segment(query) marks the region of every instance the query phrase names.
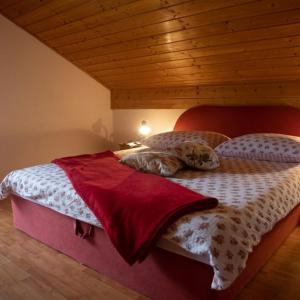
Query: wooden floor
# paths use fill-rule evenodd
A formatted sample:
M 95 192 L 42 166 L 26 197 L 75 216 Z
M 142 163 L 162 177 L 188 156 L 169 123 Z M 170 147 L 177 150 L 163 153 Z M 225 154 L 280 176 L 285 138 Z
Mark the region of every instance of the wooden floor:
M 15 229 L 12 224 L 12 215 L 9 201 L 0 201 L 0 300 L 12 299 L 33 300 L 37 299 L 54 300 L 70 299 L 74 300 L 101 299 L 136 299 L 141 300 L 146 298 L 132 291 L 88 268 L 81 265 L 70 258 L 32 239 L 25 234 Z M 287 300 L 300 299 L 300 225 L 277 252 L 270 261 L 256 277 L 242 292 L 238 300 L 270 300 Z

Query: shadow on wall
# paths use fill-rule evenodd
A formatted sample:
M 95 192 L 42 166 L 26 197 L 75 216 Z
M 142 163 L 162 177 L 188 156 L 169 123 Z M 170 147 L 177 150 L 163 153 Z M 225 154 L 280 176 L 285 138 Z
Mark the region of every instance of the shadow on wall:
M 102 119 L 100 118 L 92 125 L 92 129 L 94 133 L 98 136 L 104 141 L 106 141 L 107 145 L 106 149 L 111 149 L 113 146 L 113 133 L 109 134 L 109 132 L 107 128 L 103 123 Z
M 19 132 L 5 136 L 1 136 L 0 159 L 0 179 L 2 179 L 6 174 L 12 170 L 38 164 L 50 162 L 52 159 L 67 156 L 79 155 L 79 154 L 100 152 L 111 148 L 112 143 L 107 129 L 103 125 L 96 131 L 93 125 L 93 131 L 81 129 L 77 129 L 58 131 L 23 133 Z M 101 120 L 99 120 L 94 124 L 102 124 Z

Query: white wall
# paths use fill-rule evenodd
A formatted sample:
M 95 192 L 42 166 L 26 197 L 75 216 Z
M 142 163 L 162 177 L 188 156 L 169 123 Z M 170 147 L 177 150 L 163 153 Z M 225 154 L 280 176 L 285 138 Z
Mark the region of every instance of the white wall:
M 116 143 L 125 142 L 138 139 L 138 129 L 141 123 L 145 119 L 152 129 L 151 134 L 155 134 L 161 132 L 173 130 L 176 121 L 178 117 L 182 114 L 185 109 L 126 109 L 122 110 L 113 110 L 114 138 Z
M 110 108 L 110 91 L 30 35 L 0 15 L 0 130 L 0 178 L 13 169 L 28 166 L 33 164 L 47 162 L 54 158 L 68 155 L 95 152 L 110 148 L 112 141 L 112 112 Z

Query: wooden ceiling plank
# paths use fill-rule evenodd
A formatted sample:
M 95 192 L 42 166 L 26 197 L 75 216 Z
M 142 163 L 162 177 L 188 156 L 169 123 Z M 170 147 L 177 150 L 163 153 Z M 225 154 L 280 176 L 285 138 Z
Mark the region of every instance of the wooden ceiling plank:
M 253 36 L 245 34 L 244 41 L 236 41 L 234 40 L 217 45 L 218 39 L 216 37 L 216 44 L 208 46 L 198 44 L 198 40 L 191 41 L 191 43 L 181 42 L 176 45 L 175 49 L 170 47 L 165 50 L 170 56 L 174 55 L 175 59 L 178 57 L 176 53 L 187 53 L 192 58 L 211 55 L 215 55 L 225 53 L 233 53 L 262 49 L 270 49 L 278 47 L 291 46 L 299 46 L 300 36 L 296 35 L 299 29 L 289 28 L 292 29 L 289 33 L 280 33 L 280 31 L 276 32 L 273 36 L 266 38 L 261 37 L 259 40 L 256 40 L 257 37 L 254 32 Z M 143 49 L 143 51 L 132 51 L 116 55 L 116 54 L 107 55 L 103 57 L 92 58 L 88 60 L 79 60 L 75 58 L 74 60 L 80 64 L 87 64 L 109 62 L 123 60 L 135 59 L 134 62 L 143 63 L 152 62 L 154 58 L 164 53 L 161 49 L 160 53 L 156 47 L 154 50 L 150 49 Z M 73 57 L 69 58 L 73 61 Z M 268 31 L 265 32 L 267 36 Z M 252 38 L 255 42 L 253 44 Z
M 300 47 L 286 47 L 284 48 L 277 48 L 270 51 L 270 49 L 266 50 L 251 51 L 234 54 L 224 54 L 212 56 L 205 56 L 198 58 L 189 58 L 181 59 L 149 64 L 145 64 L 130 66 L 123 66 L 115 68 L 107 69 L 101 64 L 91 65 L 86 67 L 82 65 L 81 68 L 88 72 L 102 72 L 103 75 L 118 74 L 127 73 L 131 73 L 155 70 L 162 69 L 175 69 L 181 67 L 186 67 L 194 65 L 208 65 L 213 64 L 230 62 L 234 61 L 234 63 L 241 62 L 245 62 L 253 60 L 276 58 L 300 57 Z
M 120 4 L 118 1 L 101 1 L 96 0 L 92 1 L 88 1 L 88 5 L 83 5 L 82 7 L 78 7 L 71 10 L 65 11 L 63 14 L 63 18 L 65 22 L 65 23 L 74 22 L 83 18 L 91 16 L 97 13 L 102 14 L 108 11 L 111 13 L 115 13 L 118 8 Z M 126 1 L 124 5 L 127 5 L 127 1 Z
M 111 82 L 103 81 L 103 84 L 109 84 L 111 89 L 122 89 L 131 88 L 133 89 L 137 87 L 146 89 L 147 88 L 153 88 L 160 87 L 158 88 L 167 87 L 175 87 L 183 85 L 187 86 L 204 85 L 218 85 L 239 84 L 243 84 L 251 82 L 272 82 L 287 81 L 292 79 L 284 74 L 284 76 L 273 78 L 269 78 L 261 77 L 249 80 L 246 80 L 240 77 L 237 81 L 234 77 L 231 81 L 228 77 L 225 81 L 223 79 L 205 80 L 204 79 L 184 80 L 179 81 L 177 80 L 168 80 L 163 82 L 149 82 L 148 84 L 145 82 L 137 82 L 137 85 L 134 86 L 129 84 L 126 82 Z M 300 80 L 300 76 L 294 76 L 292 80 Z
M 160 89 L 112 89 L 112 98 L 116 100 L 122 100 L 127 99 L 134 100 L 147 101 L 151 99 L 161 101 L 164 99 L 180 99 L 201 97 L 202 98 L 229 98 L 238 96 L 253 98 L 251 97 L 278 98 L 284 97 L 291 98 L 300 98 L 300 82 L 283 82 L 276 84 L 272 83 L 258 84 L 259 83 L 232 85 L 218 86 L 192 86 L 188 87 L 184 86 L 159 88 Z
M 137 23 L 136 29 L 132 29 L 128 31 L 124 31 L 125 29 L 118 33 L 110 34 L 105 25 L 98 29 L 92 29 L 48 41 L 49 45 L 53 47 L 58 47 L 81 43 L 84 41 L 85 47 L 89 46 L 88 42 L 99 45 L 120 42 L 129 40 L 155 36 L 169 33 L 173 33 L 171 37 L 167 36 L 167 40 L 176 40 L 176 36 L 183 30 L 187 34 L 194 36 L 206 36 L 215 34 L 219 34 L 231 31 L 236 31 L 275 25 L 295 22 L 300 17 L 295 14 L 294 17 L 295 20 L 291 20 L 291 16 L 287 15 L 274 15 L 273 19 L 264 17 L 258 18 L 258 15 L 270 14 L 285 9 L 293 9 L 300 6 L 299 1 L 292 0 L 297 4 L 281 0 L 270 10 L 270 1 L 266 2 L 258 2 L 255 7 L 252 2 L 249 10 L 249 4 L 231 7 L 211 12 L 212 16 L 208 12 L 204 14 L 179 19 L 171 20 L 164 22 L 141 27 Z M 124 23 L 121 27 L 117 23 L 113 25 L 116 31 L 124 27 Z M 248 20 L 243 18 L 248 16 Z M 130 25 L 132 22 L 126 22 Z M 232 21 L 237 18 L 236 22 Z M 141 19 L 145 20 L 146 18 Z
M 234 78 L 230 79 L 230 78 L 223 79 L 223 78 L 219 79 L 207 80 L 202 79 L 186 80 L 179 80 L 181 81 L 175 80 L 167 80 L 163 82 L 138 82 L 134 86 L 127 83 L 129 82 L 117 82 L 119 83 L 103 81 L 103 84 L 109 85 L 111 89 L 130 88 L 136 88 L 137 85 L 140 88 L 154 88 L 159 87 L 159 88 L 168 86 L 169 87 L 176 87 L 182 85 L 188 86 L 201 85 L 217 85 L 217 84 L 221 85 L 234 84 L 232 83 L 239 84 L 245 84 L 253 81 L 268 82 L 278 82 L 291 80 L 291 76 L 283 75 L 282 76 L 270 77 L 271 76 L 265 77 L 260 76 L 254 79 Z M 300 80 L 300 75 L 293 75 L 293 80 Z
M 295 26 L 281 25 L 270 28 L 265 28 L 253 29 L 236 32 L 231 32 L 231 30 L 226 30 L 226 26 L 223 30 L 228 32 L 214 35 L 206 34 L 200 38 L 198 37 L 193 38 L 185 36 L 185 31 L 180 32 L 181 38 L 178 37 L 177 41 L 169 43 L 159 43 L 153 40 L 148 42 L 148 44 L 144 44 L 139 41 L 135 40 L 131 42 L 126 42 L 118 44 L 106 45 L 97 48 L 97 54 L 117 53 L 126 52 L 130 50 L 136 49 L 138 50 L 147 48 L 153 52 L 151 54 L 162 52 L 164 51 L 159 49 L 172 49 L 172 51 L 184 50 L 187 43 L 195 47 L 213 46 L 221 44 L 228 44 L 232 38 L 234 44 L 235 43 L 246 41 L 248 35 L 250 40 L 258 40 L 263 39 L 268 36 L 267 31 L 271 34 L 270 38 L 273 38 L 287 35 L 288 36 L 298 35 L 299 33 L 297 24 L 290 24 Z M 95 49 L 92 48 L 85 51 L 79 50 L 75 46 L 69 47 L 57 47 L 58 51 L 73 58 L 74 57 L 86 58 Z M 219 40 L 223 42 L 218 42 Z
M 38 8 L 42 7 L 48 3 L 49 3 L 53 0 L 42 0 L 44 1 L 36 0 L 27 0 L 25 1 L 16 1 L 16 3 L 5 8 L 1 9 L 1 13 L 8 18 L 13 20 L 18 17 L 25 14 L 30 12 Z
M 16 4 L 19 1 L 17 0 L 1 0 L 0 3 L 0 10 L 2 10 L 6 9 L 11 6 Z
M 159 38 L 146 38 L 108 45 L 97 45 L 95 49 L 92 45 L 90 49 L 82 49 L 76 45 L 60 47 L 54 47 L 59 52 L 71 58 L 69 59 L 81 59 L 89 57 L 93 52 L 93 55 L 98 54 L 102 54 L 124 52 L 131 50 L 145 49 L 149 49 L 154 51 L 165 48 L 170 49 L 172 46 L 172 51 L 184 50 L 187 42 L 195 47 L 214 46 L 221 44 L 236 43 L 251 40 L 258 40 L 266 38 L 273 38 L 296 35 L 299 35 L 299 23 L 281 24 L 282 20 L 274 19 L 274 24 L 278 24 L 271 27 L 267 27 L 252 29 L 256 25 L 248 25 L 252 28 L 246 30 L 234 32 L 225 24 L 219 24 L 212 26 L 218 28 L 215 30 L 223 30 L 223 33 L 219 34 L 211 34 L 204 31 L 202 37 L 199 37 L 199 34 L 196 29 L 188 30 L 190 34 L 185 30 L 176 33 L 176 40 L 174 40 L 167 42 L 168 37 L 172 33 L 164 35 Z M 294 23 L 294 18 L 290 20 Z M 191 35 L 198 35 L 194 37 Z
M 84 24 L 79 20 L 87 18 L 91 18 L 96 15 L 105 15 L 109 14 L 111 15 L 116 14 L 116 9 L 122 6 L 132 2 L 136 2 L 139 0 L 105 0 L 101 1 L 93 0 L 78 0 L 78 5 L 65 10 L 63 9 L 59 10 L 58 7 L 51 7 L 52 14 L 45 18 L 39 21 L 28 22 L 24 28 L 28 31 L 36 35 L 37 33 L 49 30 L 54 30 L 61 27 L 68 26 L 72 27 L 76 31 L 80 30 Z M 74 27 L 75 23 L 81 27 Z
M 212 84 L 210 85 L 222 84 L 226 85 L 232 83 L 232 81 L 228 80 L 226 82 L 222 81 L 215 80 L 213 81 L 203 81 L 205 80 L 198 81 L 192 80 L 194 81 L 168 82 L 167 81 L 168 87 L 176 87 L 182 84 L 186 86 L 193 85 L 205 85 Z M 146 83 L 141 83 L 140 82 L 139 87 L 144 88 L 159 88 L 163 87 L 161 84 L 157 83 L 152 84 L 151 86 L 147 85 L 144 84 Z M 284 81 L 289 80 L 286 76 L 285 77 L 272 79 L 268 78 L 267 81 L 269 82 L 276 81 L 274 82 L 280 81 Z M 120 84 L 116 85 L 111 85 L 111 88 L 114 89 L 122 88 L 126 88 L 129 86 L 126 84 Z M 245 80 L 241 79 L 243 80 L 235 81 L 235 83 L 242 84 L 252 82 L 249 80 Z M 295 77 L 295 80 L 300 80 L 300 76 L 296 76 L 298 77 Z M 261 82 L 266 80 L 265 78 L 261 78 L 259 79 Z M 286 99 L 290 99 L 289 98 L 286 98 Z M 290 98 L 291 99 L 293 99 L 294 98 Z M 297 101 L 299 101 L 298 98 Z
M 261 104 L 261 100 L 264 99 L 264 105 L 285 104 L 300 106 L 300 81 L 287 82 L 257 83 L 256 82 L 222 85 L 202 85 L 192 86 L 162 87 L 138 89 L 112 89 L 112 108 L 116 109 L 129 108 L 184 108 L 188 105 L 211 104 L 241 105 L 246 104 Z
M 175 20 L 169 21 L 147 26 L 148 27 L 139 26 L 137 28 L 127 31 L 120 31 L 122 27 L 118 27 L 119 31 L 117 30 L 113 34 L 105 33 L 105 24 L 102 29 L 89 29 L 76 33 L 54 39 L 49 40 L 45 41 L 52 47 L 61 47 L 90 42 L 94 45 L 95 43 L 101 45 L 103 42 L 108 44 L 113 43 L 134 39 L 143 38 L 147 36 L 151 36 L 160 34 L 164 34 L 170 32 L 185 30 L 186 28 L 185 24 L 176 19 Z M 129 24 L 133 24 L 131 19 L 127 20 L 124 20 L 124 23 Z M 136 27 L 134 24 L 132 27 Z
M 252 29 L 283 24 L 293 23 L 297 21 L 297 15 L 295 15 L 293 19 L 287 18 L 286 15 L 279 15 L 275 14 L 272 19 L 272 14 L 267 16 L 257 16 L 239 19 L 220 22 L 216 22 L 216 18 L 213 18 L 211 24 L 198 26 L 197 21 L 191 22 L 184 22 L 180 23 L 173 21 L 173 27 L 164 26 L 164 23 L 150 26 L 150 32 L 146 32 L 147 27 L 138 28 L 134 31 L 123 32 L 110 35 L 106 35 L 102 37 L 97 37 L 97 32 L 90 30 L 86 31 L 83 35 L 77 34 L 53 40 L 47 41 L 48 45 L 59 48 L 63 53 L 67 54 L 102 46 L 118 48 L 120 45 L 124 50 L 124 47 L 127 43 L 127 49 L 131 47 L 146 47 L 195 38 L 205 37 L 210 35 L 223 34 L 233 31 L 251 30 Z M 172 31 L 172 29 L 176 29 L 180 25 L 182 27 L 180 30 Z M 300 8 L 300 3 L 298 0 L 297 7 Z
M 283 59 L 283 58 L 276 63 L 272 60 L 268 61 L 262 60 L 254 61 L 248 64 L 240 62 L 235 65 L 228 63 L 219 64 L 211 65 L 207 65 L 204 67 L 198 67 L 196 66 L 179 68 L 162 70 L 155 70 L 136 73 L 126 73 L 115 75 L 104 75 L 100 72 L 93 72 L 91 73 L 93 76 L 111 81 L 115 80 L 120 81 L 129 79 L 133 81 L 138 79 L 142 80 L 146 80 L 154 76 L 158 78 L 177 77 L 182 78 L 187 76 L 197 78 L 200 76 L 203 78 L 217 77 L 223 74 L 229 75 L 238 74 L 236 75 L 247 73 L 257 73 L 258 70 L 267 70 L 271 71 L 276 70 L 280 68 L 283 73 L 287 68 L 289 71 L 293 70 L 293 73 L 298 72 L 300 73 L 300 58 L 289 58 Z
M 59 15 L 59 14 L 69 10 L 75 9 L 77 7 L 81 7 L 91 0 L 63 0 L 65 1 L 57 0 L 53 0 L 46 3 L 41 6 L 36 7 L 29 11 L 13 18 L 12 21 L 16 23 L 17 25 L 21 26 L 26 30 L 35 35 L 35 32 L 27 29 L 28 24 L 33 23 L 42 23 L 48 19 L 47 26 L 57 26 L 58 24 L 62 25 L 66 23 Z M 0 11 L 1 12 L 8 17 L 4 11 Z
M 204 67 L 198 67 L 194 66 L 161 70 L 161 69 L 154 70 L 136 73 L 131 73 L 125 72 L 122 74 L 105 75 L 101 71 L 97 72 L 91 72 L 92 75 L 96 77 L 104 78 L 107 80 L 127 80 L 129 77 L 131 80 L 142 79 L 147 79 L 152 77 L 150 76 L 160 76 L 164 78 L 174 76 L 183 76 L 183 75 L 196 77 L 201 75 L 203 77 L 209 77 L 211 73 L 214 76 L 217 76 L 214 74 L 227 73 L 231 74 L 236 73 L 240 73 L 244 71 L 255 72 L 258 68 L 256 64 L 247 63 L 243 62 L 239 62 L 240 66 L 239 67 L 237 62 L 235 65 L 228 63 L 225 64 L 207 65 Z M 260 63 L 260 68 L 262 69 L 271 68 L 269 69 L 278 68 L 282 68 L 283 70 L 287 68 L 300 67 L 299 62 L 300 58 L 296 61 L 297 62 L 282 58 L 280 63 L 276 63 L 273 59 L 267 63 L 263 60 L 256 61 L 256 63 Z
M 74 63 L 81 67 L 85 68 L 89 66 L 101 66 L 104 70 L 109 69 L 132 66 L 168 62 L 173 60 L 197 58 L 233 54 L 237 55 L 244 53 L 263 50 L 266 51 L 274 52 L 274 49 L 288 47 L 296 47 L 300 46 L 300 35 L 295 37 L 272 39 L 256 41 L 256 43 L 248 42 L 218 46 L 198 48 L 190 48 L 187 46 L 183 52 L 183 50 L 151 55 L 147 52 L 146 57 L 144 52 L 134 51 L 127 52 L 122 55 L 115 55 L 97 56 L 80 60 L 74 60 Z
M 262 99 L 234 98 L 236 99 L 229 98 L 209 99 L 198 97 L 200 98 L 188 99 L 183 99 L 179 102 L 174 99 L 165 99 L 162 101 L 151 100 L 144 103 L 140 101 L 117 101 L 112 98 L 111 105 L 111 109 L 186 109 L 190 108 L 194 106 L 203 105 L 219 105 L 236 106 L 247 105 L 245 106 L 253 105 L 288 105 L 296 107 L 300 107 L 299 104 L 299 100 L 289 99 L 280 99 L 274 98 L 267 100 L 262 104 Z
M 134 87 L 143 83 L 147 83 L 148 86 L 152 86 L 152 83 L 158 83 L 161 85 L 167 85 L 169 81 L 174 82 L 178 81 L 178 84 L 183 81 L 199 80 L 199 83 L 204 82 L 212 82 L 219 81 L 223 82 L 234 81 L 238 82 L 244 80 L 264 79 L 265 80 L 278 78 L 279 79 L 285 78 L 287 79 L 292 77 L 293 79 L 300 76 L 300 69 L 292 67 L 276 67 L 264 69 L 259 68 L 252 70 L 240 70 L 235 72 L 229 71 L 216 72 L 206 73 L 205 75 L 197 73 L 192 75 L 163 76 L 157 77 L 155 73 L 152 74 L 152 77 L 148 76 L 138 77 L 129 76 L 124 78 L 110 79 L 100 77 L 96 77 L 102 80 L 106 80 L 112 84 L 115 87 L 114 83 L 120 84 L 121 83 L 126 84 L 130 87 Z
M 205 24 L 205 17 L 203 12 L 196 17 L 192 18 L 190 17 L 176 18 L 176 14 L 175 10 L 185 5 L 181 4 L 174 6 L 138 14 L 134 10 L 131 15 L 124 19 L 119 19 L 113 22 L 96 26 L 92 26 L 85 22 L 86 26 L 81 25 L 81 31 L 71 32 L 67 35 L 63 35 L 57 36 L 51 39 L 47 38 L 41 33 L 40 38 L 53 44 L 53 46 L 64 45 L 81 42 L 83 40 L 93 39 L 110 35 L 117 34 L 121 35 L 124 40 L 126 30 L 129 31 L 129 36 L 134 36 L 138 39 L 138 33 L 142 34 L 148 32 L 147 34 L 150 35 L 162 33 L 167 30 L 168 32 L 185 28 L 189 26 L 193 26 L 193 23 L 202 25 Z M 203 3 L 198 3 L 204 12 L 208 13 L 210 12 L 209 8 L 219 10 L 220 7 L 231 8 L 232 5 L 236 5 L 242 3 L 247 3 L 252 0 L 241 0 L 237 2 L 236 0 L 232 0 L 228 1 L 219 1 L 212 6 L 207 5 L 203 7 Z M 194 15 L 195 13 L 192 9 L 185 15 Z M 188 2 L 189 6 L 193 4 L 193 2 Z M 182 25 L 177 28 L 175 25 Z
M 248 70 L 257 69 L 257 65 L 262 68 L 285 67 L 291 67 L 300 68 L 300 57 L 296 57 L 292 57 L 282 58 L 280 60 L 272 58 L 266 58 L 253 60 L 243 61 L 232 61 L 223 63 L 205 64 L 194 64 L 190 66 L 186 66 L 173 68 L 159 68 L 152 70 L 148 70 L 137 72 L 132 72 L 125 70 L 120 73 L 109 73 L 101 71 L 91 71 L 89 72 L 95 76 L 105 77 L 107 79 L 129 77 L 129 76 L 142 78 L 141 77 L 149 75 L 151 76 L 154 72 L 158 72 L 167 76 L 178 75 L 190 75 L 195 73 L 204 75 L 208 73 L 226 71 L 231 71 L 233 72 L 241 70 Z
M 174 5 L 181 2 L 186 2 L 192 0 L 170 0 L 166 2 L 163 2 L 159 0 L 139 0 L 141 1 L 133 0 L 116 0 L 110 1 L 108 0 L 111 8 L 104 11 L 93 10 L 89 15 L 82 15 L 74 20 L 74 16 L 70 10 L 67 14 L 60 15 L 61 19 L 64 20 L 64 24 L 57 24 L 57 26 L 47 26 L 48 20 L 43 20 L 42 22 L 36 23 L 26 27 L 27 31 L 34 32 L 42 39 L 45 40 L 63 35 L 67 35 L 75 32 L 82 31 L 82 28 L 90 28 L 116 21 L 124 18 L 128 18 L 131 10 L 136 14 L 140 14 L 140 13 Z
M 176 18 L 177 11 L 185 11 L 185 15 L 196 14 L 192 9 L 187 8 L 191 6 L 193 9 L 195 5 L 195 1 L 183 1 L 175 0 L 164 2 L 159 2 L 154 7 L 155 1 L 152 0 L 152 10 L 146 9 L 149 3 L 145 3 L 138 9 L 135 7 L 129 7 L 125 16 L 127 19 L 124 20 L 120 17 L 110 21 L 117 21 L 116 24 L 108 24 L 105 26 L 107 22 L 103 22 L 103 15 L 100 19 L 95 16 L 92 18 L 81 19 L 80 22 L 76 28 L 67 28 L 67 25 L 62 27 L 51 30 L 47 32 L 40 32 L 40 37 L 44 40 L 46 40 L 64 35 L 75 33 L 78 33 L 78 30 L 82 29 L 82 23 L 84 23 L 88 29 L 94 29 L 99 32 L 110 33 L 115 32 L 111 27 L 116 28 L 120 28 L 116 31 L 122 31 L 131 29 L 135 27 L 143 26 L 168 20 Z M 225 7 L 231 4 L 246 3 L 252 0 L 231 0 L 226 2 L 218 0 L 219 1 L 211 1 L 204 4 L 196 1 L 199 11 L 199 6 L 203 12 L 210 9 L 215 9 L 219 7 Z
M 101 30 L 107 33 L 114 33 L 113 28 L 119 26 L 118 32 L 126 29 L 131 29 L 132 27 L 136 27 L 136 22 L 140 19 L 144 22 L 149 22 L 149 19 L 140 16 L 147 15 L 151 20 L 150 22 L 160 22 L 174 17 L 172 12 L 169 10 L 172 6 L 180 4 L 183 2 L 190 2 L 190 0 L 175 0 L 166 2 L 152 1 L 149 4 L 149 0 L 143 0 L 138 2 L 139 6 L 137 8 L 136 2 L 122 6 L 118 6 L 118 10 L 111 13 L 107 12 L 106 14 L 96 14 L 72 23 L 72 26 L 66 25 L 45 31 L 38 31 L 39 37 L 45 41 L 76 33 L 82 32 L 88 29 L 94 29 L 100 34 Z M 138 26 L 144 26 L 145 24 L 140 21 Z
M 26 28 L 26 26 L 40 21 L 50 17 L 55 16 L 58 18 L 57 14 L 76 8 L 88 3 L 88 0 L 83 1 L 75 0 L 63 0 L 65 1 L 57 0 L 52 0 L 52 1 L 25 14 L 23 14 L 15 18 L 14 17 L 14 22 L 19 25 Z

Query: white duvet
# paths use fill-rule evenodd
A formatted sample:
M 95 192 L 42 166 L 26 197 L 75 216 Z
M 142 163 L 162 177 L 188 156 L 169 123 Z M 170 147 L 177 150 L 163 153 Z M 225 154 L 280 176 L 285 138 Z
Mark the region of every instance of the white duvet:
M 176 177 L 168 179 L 197 192 L 219 198 L 219 206 L 214 209 L 189 214 L 181 218 L 171 226 L 163 236 L 161 240 L 166 240 L 184 249 L 196 257 L 208 257 L 208 262 L 214 269 L 212 288 L 220 290 L 228 287 L 245 267 L 247 258 L 254 246 L 258 244 L 263 234 L 271 230 L 276 223 L 287 215 L 300 201 L 300 164 L 292 163 L 282 163 L 233 159 L 222 159 L 220 168 L 214 171 L 202 172 L 184 170 L 179 172 Z M 10 172 L 0 185 L 0 198 L 5 198 L 13 193 L 66 215 L 86 222 L 101 227 L 100 223 L 73 188 L 64 171 L 54 164 L 45 164 Z

